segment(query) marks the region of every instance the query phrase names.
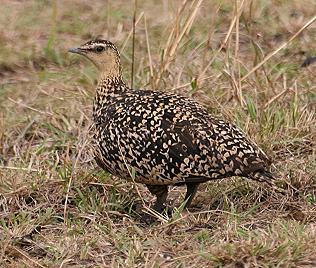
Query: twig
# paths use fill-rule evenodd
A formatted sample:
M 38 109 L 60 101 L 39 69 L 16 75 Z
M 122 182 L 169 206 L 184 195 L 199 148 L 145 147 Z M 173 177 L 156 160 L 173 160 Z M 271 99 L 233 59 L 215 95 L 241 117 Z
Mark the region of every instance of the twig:
M 199 75 L 197 79 L 197 82 L 205 80 L 203 78 L 203 77 L 208 69 L 213 63 L 215 59 L 216 59 L 218 55 L 221 51 L 226 45 L 228 41 L 230 36 L 231 36 L 234 26 L 236 22 L 236 16 L 234 16 L 229 27 L 229 29 L 227 33 L 223 42 L 222 42 L 220 47 L 215 53 L 207 65 Z
M 148 54 L 149 64 L 151 79 L 153 76 L 153 67 L 151 53 L 149 41 L 148 35 L 147 24 L 146 16 L 144 16 L 145 31 L 146 41 L 147 48 Z
M 131 75 L 131 88 L 133 88 L 134 77 L 134 73 L 135 57 L 135 38 L 136 16 L 137 4 L 137 0 L 134 0 L 134 12 L 133 17 L 132 34 L 132 58 Z
M 133 31 L 133 29 L 131 30 L 130 31 L 121 48 L 121 53 L 123 53 L 127 44 L 129 40 L 132 35 Z M 138 17 L 135 23 L 135 26 L 137 26 L 137 25 L 143 16 L 144 14 L 144 12 L 141 12 L 141 13 Z
M 0 166 L 0 169 L 16 170 L 26 171 L 33 172 L 39 172 L 41 171 L 37 169 L 27 168 L 21 167 L 5 166 Z
M 235 9 L 236 15 L 235 13 L 236 18 L 235 29 L 235 45 L 234 66 L 233 75 L 236 68 L 236 64 L 237 66 L 238 78 L 236 82 L 233 84 L 235 84 L 236 94 L 238 100 L 241 106 L 242 106 L 246 103 L 243 97 L 242 91 L 241 80 L 240 82 L 241 75 L 241 71 L 239 59 L 239 20 L 241 13 L 243 9 L 244 0 L 241 2 L 239 6 L 238 5 L 239 1 L 237 0 L 235 0 Z
M 216 59 L 218 55 L 226 45 L 231 35 L 235 25 L 237 31 L 238 27 L 238 25 L 237 24 L 239 20 L 240 13 L 241 13 L 244 2 L 244 0 L 243 0 L 238 9 L 237 5 L 235 9 L 236 10 L 236 14 L 233 18 L 230 25 L 227 33 L 225 37 L 223 42 L 222 42 L 220 47 L 215 53 L 207 65 L 204 69 L 199 75 L 197 79 L 197 83 L 199 83 L 205 80 L 207 79 L 203 78 L 206 72 L 213 63 L 215 59 Z M 241 94 L 241 81 L 242 80 L 238 79 L 238 85 L 234 80 L 233 82 L 234 88 L 239 92 L 238 97 L 240 104 L 244 102 L 242 97 Z M 238 52 L 238 48 L 236 43 L 235 56 L 236 56 Z M 229 73 L 229 75 L 232 79 L 233 81 L 233 79 Z M 240 65 L 239 67 L 239 73 L 240 71 Z M 239 86 L 240 90 L 237 90 Z M 236 36 L 236 39 L 239 39 L 239 37 L 237 38 Z
M 42 268 L 46 268 L 46 267 L 40 264 L 40 263 L 33 259 L 21 250 L 14 246 L 12 246 L 12 248 L 27 259 L 37 266 Z
M 14 100 L 9 97 L 8 99 L 12 102 L 22 107 L 27 108 L 33 111 L 37 112 L 41 114 L 47 114 L 52 116 L 53 114 L 49 112 L 45 111 L 42 111 L 29 106 L 25 104 L 20 101 L 18 101 Z
M 276 95 L 272 98 L 266 103 L 265 102 L 264 109 L 265 109 L 272 103 L 278 99 L 287 92 L 290 90 L 287 88 L 283 90 L 283 91 Z
M 180 26 L 179 19 L 188 1 L 184 0 L 181 5 L 177 13 L 176 20 L 175 18 L 174 26 L 171 31 L 167 42 L 164 50 L 164 54 L 163 58 L 162 63 L 158 72 L 158 74 L 154 82 L 154 88 L 157 87 L 164 73 L 168 68 L 173 59 L 181 41 L 186 33 L 190 31 L 191 27 L 199 9 L 200 5 L 202 4 L 203 0 L 195 1 L 191 4 L 192 9 L 189 15 L 183 23 L 184 25 L 179 35 L 176 27 Z
M 70 190 L 74 174 L 72 173 L 69 179 L 69 181 L 67 186 L 67 190 L 65 198 L 64 207 L 64 222 L 66 225 L 67 221 L 66 219 L 67 213 L 67 205 L 69 197 Z M 77 166 L 83 150 L 88 143 L 89 142 L 88 139 L 86 139 L 83 144 L 82 147 L 78 150 L 78 154 L 75 160 L 75 162 L 73 166 L 73 171 L 76 170 Z
M 287 41 L 281 45 L 275 50 L 267 55 L 265 58 L 244 76 L 240 79 L 241 83 L 243 81 L 253 73 L 257 70 L 271 58 L 275 55 L 280 51 L 286 47 L 300 34 L 316 20 L 316 15 L 306 23 Z
M 179 85 L 175 87 L 167 89 L 168 92 L 169 90 L 172 91 L 180 89 L 191 85 L 191 82 L 187 82 L 189 83 L 185 83 L 181 85 Z M 204 77 L 199 80 L 200 81 L 205 81 L 210 79 L 214 77 L 214 75 L 209 76 L 205 77 Z M 221 74 L 219 74 L 215 77 L 215 81 L 216 80 L 222 76 L 222 72 Z

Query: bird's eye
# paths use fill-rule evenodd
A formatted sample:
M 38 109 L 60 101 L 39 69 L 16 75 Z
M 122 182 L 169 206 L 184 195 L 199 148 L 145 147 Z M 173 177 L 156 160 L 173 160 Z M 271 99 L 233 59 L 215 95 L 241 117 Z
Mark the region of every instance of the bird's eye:
M 95 51 L 100 53 L 100 52 L 104 51 L 105 48 L 102 46 L 97 46 L 95 49 Z

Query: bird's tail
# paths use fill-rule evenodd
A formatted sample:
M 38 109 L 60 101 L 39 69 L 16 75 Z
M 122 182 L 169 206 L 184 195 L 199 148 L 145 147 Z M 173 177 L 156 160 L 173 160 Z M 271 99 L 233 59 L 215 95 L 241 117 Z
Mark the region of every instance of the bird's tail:
M 259 170 L 251 173 L 249 177 L 254 180 L 261 182 L 265 182 L 269 184 L 272 184 L 276 179 L 270 171 L 264 170 Z
M 269 184 L 271 188 L 272 188 L 278 192 L 284 193 L 287 191 L 284 189 L 286 183 L 282 180 L 276 178 L 270 171 L 266 170 L 259 170 L 251 173 L 249 177 L 254 180 L 256 181 L 263 182 Z

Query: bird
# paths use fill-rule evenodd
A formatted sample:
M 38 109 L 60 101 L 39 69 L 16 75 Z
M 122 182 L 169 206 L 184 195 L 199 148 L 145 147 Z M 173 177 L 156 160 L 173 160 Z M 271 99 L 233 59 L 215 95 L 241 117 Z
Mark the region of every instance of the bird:
M 79 54 L 90 60 L 99 69 L 99 77 L 93 104 L 93 114 L 95 150 L 95 160 L 100 167 L 115 176 L 146 185 L 151 194 L 157 197 L 152 208 L 159 213 L 165 212 L 169 186 L 179 186 L 186 185 L 186 191 L 184 209 L 189 207 L 197 191 L 199 184 L 214 180 L 237 176 L 271 184 L 275 179 L 270 170 L 271 160 L 256 143 L 252 140 L 240 129 L 233 124 L 226 120 L 210 114 L 207 109 L 193 99 L 177 94 L 162 91 L 135 89 L 130 88 L 123 80 L 119 49 L 110 41 L 101 39 L 96 39 L 87 42 L 80 46 L 69 50 L 69 52 Z M 135 176 L 131 176 L 132 169 Z

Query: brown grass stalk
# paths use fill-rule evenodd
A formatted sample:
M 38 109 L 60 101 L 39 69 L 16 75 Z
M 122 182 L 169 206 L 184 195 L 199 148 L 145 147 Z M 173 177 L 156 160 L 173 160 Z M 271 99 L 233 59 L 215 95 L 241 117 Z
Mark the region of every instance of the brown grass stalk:
M 240 79 L 241 83 L 243 81 L 256 71 L 269 60 L 283 49 L 285 48 L 296 38 L 306 29 L 313 23 L 314 23 L 316 19 L 316 15 L 309 20 L 294 34 L 292 36 L 289 40 L 285 42 L 276 49 L 268 54 L 263 60 L 254 67 L 244 76 Z

